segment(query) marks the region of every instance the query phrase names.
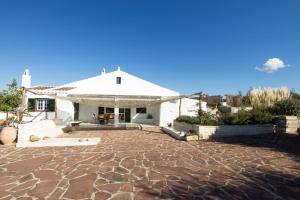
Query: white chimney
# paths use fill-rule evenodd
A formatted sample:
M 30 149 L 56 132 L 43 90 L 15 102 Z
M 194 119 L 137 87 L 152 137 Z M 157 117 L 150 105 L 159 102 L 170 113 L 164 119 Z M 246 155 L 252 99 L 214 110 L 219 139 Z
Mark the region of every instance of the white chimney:
M 119 65 L 117 69 L 119 72 L 121 69 Z
M 104 67 L 101 72 L 101 76 L 102 75 L 106 74 L 106 71 Z
M 22 79 L 21 86 L 26 88 L 30 88 L 31 86 L 31 76 L 29 70 L 30 69 L 26 69 L 22 76 Z

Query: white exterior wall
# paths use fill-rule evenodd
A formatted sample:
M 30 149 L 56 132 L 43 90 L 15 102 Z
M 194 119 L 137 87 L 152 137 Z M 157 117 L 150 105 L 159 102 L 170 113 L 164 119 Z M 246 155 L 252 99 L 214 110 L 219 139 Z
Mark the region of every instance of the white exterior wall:
M 72 102 L 64 100 L 58 99 L 56 99 L 57 118 L 63 120 L 63 122 L 68 122 L 74 120 L 74 106 Z
M 173 122 L 179 115 L 179 100 L 173 100 L 175 101 L 164 102 L 161 104 L 160 109 L 160 121 L 159 125 L 162 126 L 167 126 L 169 122 L 170 123 L 174 123 Z
M 199 100 L 187 98 L 182 98 L 181 101 L 181 112 L 180 110 L 181 115 L 196 116 L 198 115 L 199 105 Z M 203 111 L 207 112 L 207 103 L 202 101 L 201 103 L 201 107 L 202 111 Z
M 6 119 L 7 113 L 3 112 L 0 112 L 0 120 Z M 8 117 L 10 117 L 14 115 L 10 113 L 9 114 L 8 112 Z
M 146 106 L 147 113 L 136 113 L 136 108 L 131 108 L 131 121 L 132 123 L 149 124 L 154 124 L 158 125 L 159 123 L 159 118 L 160 106 L 159 104 L 157 105 Z M 153 119 L 147 119 L 148 114 L 152 115 L 153 117 Z
M 97 116 L 98 112 L 98 107 L 96 106 L 87 105 L 83 104 L 79 104 L 79 120 L 84 122 L 95 123 L 95 121 L 92 114 L 95 113 Z
M 29 115 L 26 115 L 23 117 L 23 121 L 27 122 L 32 121 L 36 122 L 34 121 L 46 120 L 46 119 L 50 120 L 55 119 L 55 112 L 41 112 L 43 113 L 39 112 L 29 112 Z

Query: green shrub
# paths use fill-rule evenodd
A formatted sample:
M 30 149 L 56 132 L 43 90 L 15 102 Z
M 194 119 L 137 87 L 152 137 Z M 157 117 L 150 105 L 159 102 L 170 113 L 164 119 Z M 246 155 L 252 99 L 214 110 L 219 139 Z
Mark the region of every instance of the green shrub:
M 206 112 L 204 112 L 201 110 L 198 111 L 198 116 L 200 125 L 209 125 L 213 126 L 218 125 L 218 120 L 216 116 Z
M 274 119 L 273 115 L 266 109 L 268 108 L 254 108 L 251 112 L 250 110 L 251 116 L 251 124 L 268 124 L 273 123 Z
M 182 115 L 182 116 L 177 117 L 176 121 L 181 122 L 183 122 L 191 124 L 200 124 L 200 121 L 198 117 L 194 117 Z
M 212 115 L 208 113 L 203 112 L 199 112 L 199 116 L 196 117 L 186 116 L 183 115 L 178 117 L 175 121 L 188 123 L 190 124 L 207 125 L 218 125 L 218 122 L 216 118 Z
M 250 124 L 251 122 L 251 117 L 250 112 L 245 111 L 241 111 L 238 113 L 231 113 L 221 114 L 219 117 L 219 122 L 220 124 L 233 125 Z
M 243 110 L 237 113 L 222 113 L 217 117 L 208 113 L 200 111 L 199 110 L 198 117 L 185 116 L 181 116 L 176 119 L 177 121 L 192 124 L 205 125 L 209 125 L 213 126 L 218 125 L 237 125 L 258 124 L 272 124 L 277 118 L 272 115 L 266 107 L 255 107 L 254 109 L 249 111 L 245 111 Z
M 241 111 L 237 113 L 224 113 L 219 116 L 219 122 L 220 124 L 231 125 L 237 125 L 256 124 L 266 124 L 273 123 L 273 119 L 274 121 L 272 114 L 265 108 L 261 107 L 257 107 L 250 111 Z
M 275 103 L 273 107 L 270 108 L 270 110 L 273 114 L 278 115 L 292 115 L 300 117 L 300 100 L 289 98 L 291 99 L 289 99 Z

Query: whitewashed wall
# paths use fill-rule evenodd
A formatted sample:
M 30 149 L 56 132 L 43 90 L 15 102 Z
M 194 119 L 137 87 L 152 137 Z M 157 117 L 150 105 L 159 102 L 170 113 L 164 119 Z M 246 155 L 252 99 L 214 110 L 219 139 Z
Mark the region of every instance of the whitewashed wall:
M 159 117 L 160 105 L 158 104 L 156 105 L 146 106 L 147 113 L 136 113 L 136 108 L 131 108 L 131 122 L 133 123 L 150 124 L 154 124 L 158 125 L 159 123 Z M 148 114 L 151 114 L 153 117 L 153 119 L 147 119 Z
M 0 120 L 6 119 L 7 115 L 5 112 L 0 112 Z M 8 117 L 13 116 L 10 112 L 8 115 Z
M 62 119 L 64 123 L 65 122 L 68 122 L 74 120 L 74 104 L 71 102 L 66 100 L 56 99 L 57 116 L 58 119 Z
M 170 123 L 174 123 L 173 122 L 179 115 L 179 100 L 174 100 L 176 101 L 164 102 L 162 103 L 160 107 L 160 126 L 167 126 L 169 122 Z
M 39 112 L 29 112 L 29 114 L 24 116 L 23 119 L 23 121 L 28 122 L 32 121 L 36 122 L 37 121 L 44 120 L 48 119 L 51 120 L 55 118 L 55 112 L 41 112 L 43 113 Z
M 181 98 L 181 115 L 196 116 L 198 115 L 199 105 L 199 100 L 187 98 L 183 98 L 182 100 Z M 203 101 L 201 103 L 201 107 L 202 111 L 208 112 L 207 111 L 207 103 Z
M 79 107 L 79 120 L 84 122 L 95 123 L 95 121 L 92 114 L 95 113 L 97 116 L 98 112 L 98 107 L 90 105 L 82 104 L 80 104 Z

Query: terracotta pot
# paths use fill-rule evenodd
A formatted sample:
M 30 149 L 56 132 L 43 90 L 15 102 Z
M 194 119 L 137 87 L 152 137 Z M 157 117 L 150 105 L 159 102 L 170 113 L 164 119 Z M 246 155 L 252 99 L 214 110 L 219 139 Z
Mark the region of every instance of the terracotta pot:
M 0 135 L 0 139 L 4 145 L 9 145 L 13 143 L 16 138 L 17 134 L 17 129 L 13 127 L 4 127 L 1 132 Z

